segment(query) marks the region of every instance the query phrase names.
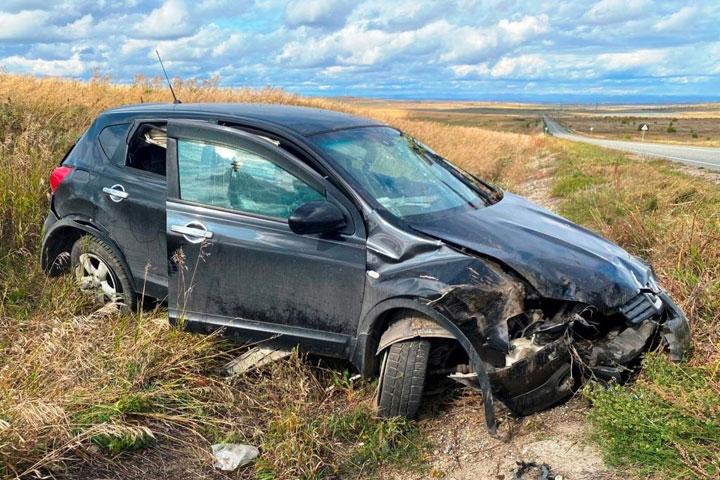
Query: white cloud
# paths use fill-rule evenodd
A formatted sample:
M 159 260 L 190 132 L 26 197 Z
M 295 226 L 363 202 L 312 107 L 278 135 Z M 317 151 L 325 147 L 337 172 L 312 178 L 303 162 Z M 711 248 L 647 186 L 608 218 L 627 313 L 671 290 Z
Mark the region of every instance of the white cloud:
M 522 20 L 515 22 L 509 21 L 503 18 L 498 24 L 499 29 L 504 31 L 506 39 L 514 43 L 520 43 L 528 39 L 548 31 L 549 16 L 545 14 L 537 16 L 525 16 Z
M 139 36 L 147 38 L 170 38 L 182 36 L 191 32 L 190 17 L 186 4 L 183 0 L 167 0 L 158 8 L 152 10 L 148 16 L 134 27 Z
M 491 76 L 497 78 L 534 78 L 542 75 L 544 70 L 547 66 L 547 61 L 538 55 L 523 55 L 516 57 L 505 57 L 499 60 L 493 67 L 490 72 Z
M 436 43 L 442 34 L 452 28 L 445 22 L 437 22 L 414 31 L 396 32 L 388 32 L 376 29 L 368 29 L 363 22 L 349 25 L 338 31 L 325 36 L 309 35 L 286 44 L 277 59 L 284 64 L 290 64 L 302 67 L 311 67 L 326 66 L 330 63 L 360 66 L 380 65 L 405 53 L 419 54 L 427 50 L 429 43 Z
M 628 21 L 644 16 L 651 16 L 654 12 L 654 8 L 651 0 L 602 0 L 591 7 L 583 16 L 582 19 L 592 24 L 602 25 Z
M 64 34 L 73 38 L 85 38 L 89 36 L 93 25 L 93 17 L 91 14 L 87 14 L 71 23 L 67 24 L 63 29 Z
M 679 31 L 684 29 L 689 26 L 692 22 L 698 18 L 700 11 L 696 6 L 687 6 L 672 14 L 665 16 L 655 23 L 653 27 L 656 31 L 664 32 L 665 31 Z
M 88 71 L 88 66 L 82 61 L 77 53 L 65 60 L 56 60 L 30 59 L 18 56 L 13 56 L 0 59 L 0 65 L 4 66 L 8 70 L 38 75 L 59 76 L 80 76 Z
M 0 12 L 0 39 L 22 41 L 38 37 L 39 33 L 46 29 L 46 24 L 50 18 L 50 13 L 42 10 L 23 10 L 17 13 L 10 13 Z
M 417 29 L 441 19 L 447 19 L 453 17 L 460 8 L 456 0 L 446 0 L 442 1 L 430 0 L 397 0 L 393 1 L 381 0 L 368 0 L 357 5 L 351 16 L 351 20 L 364 21 L 375 28 L 380 28 L 387 31 L 404 31 Z
M 642 49 L 629 52 L 602 54 L 598 56 L 595 65 L 599 68 L 606 71 L 620 71 L 631 70 L 644 67 L 661 64 L 667 58 L 667 53 L 665 50 L 653 49 Z
M 486 62 L 474 65 L 455 65 L 449 67 L 456 78 L 465 78 L 469 77 L 478 78 L 516 79 L 525 78 L 537 78 L 543 76 L 549 63 L 541 55 L 522 55 L 515 57 L 504 57 L 499 60 L 491 67 Z
M 489 74 L 490 70 L 486 62 L 478 65 L 456 65 L 450 66 L 450 69 L 453 73 L 455 77 L 461 78 L 471 76 L 484 77 Z
M 525 16 L 521 21 L 511 21 L 502 18 L 497 24 L 489 28 L 469 27 L 461 27 L 446 33 L 445 38 L 449 46 L 448 50 L 440 54 L 440 59 L 449 63 L 474 64 L 502 54 L 523 43 L 534 39 L 548 31 L 549 25 L 549 18 L 545 13 L 538 16 Z
M 346 16 L 352 9 L 352 3 L 346 0 L 294 0 L 287 4 L 284 14 L 284 19 L 287 25 L 293 27 L 305 26 L 322 27 L 335 27 L 342 26 L 345 22 Z

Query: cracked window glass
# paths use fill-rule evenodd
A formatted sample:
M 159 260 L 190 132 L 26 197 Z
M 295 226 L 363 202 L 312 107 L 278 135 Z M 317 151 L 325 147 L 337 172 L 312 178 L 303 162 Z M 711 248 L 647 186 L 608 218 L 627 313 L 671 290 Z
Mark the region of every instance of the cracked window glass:
M 212 206 L 236 210 L 253 214 L 279 218 L 288 218 L 293 211 L 302 205 L 314 201 L 324 199 L 323 195 L 296 177 L 272 162 L 254 153 L 241 149 L 201 142 L 181 139 L 178 143 L 178 168 L 181 199 Z
M 342 130 L 316 135 L 311 139 L 374 200 L 395 216 L 406 218 L 442 212 L 459 211 L 482 208 L 486 205 L 483 197 L 473 185 L 452 173 L 449 167 L 434 153 L 412 138 L 394 129 L 386 127 L 373 127 Z

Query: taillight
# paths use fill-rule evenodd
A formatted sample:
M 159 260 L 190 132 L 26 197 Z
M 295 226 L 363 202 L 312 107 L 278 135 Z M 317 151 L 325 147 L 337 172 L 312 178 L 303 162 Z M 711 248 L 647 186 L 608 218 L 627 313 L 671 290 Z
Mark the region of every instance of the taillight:
M 52 194 L 54 194 L 60 184 L 68 174 L 72 172 L 72 168 L 62 166 L 54 169 L 50 176 L 50 189 Z

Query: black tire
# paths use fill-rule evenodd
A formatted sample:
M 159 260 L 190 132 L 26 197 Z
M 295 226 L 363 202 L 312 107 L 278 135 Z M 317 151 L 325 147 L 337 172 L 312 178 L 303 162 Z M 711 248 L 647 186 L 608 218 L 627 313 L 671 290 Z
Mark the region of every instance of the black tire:
M 71 251 L 71 268 L 73 275 L 77 275 L 77 270 L 80 264 L 82 255 L 87 254 L 92 255 L 103 262 L 107 267 L 108 271 L 108 275 L 112 280 L 112 285 L 115 289 L 117 293 L 117 301 L 127 308 L 134 311 L 137 304 L 137 297 L 134 292 L 129 274 L 124 268 L 122 263 L 114 252 L 106 243 L 99 239 L 90 235 L 85 235 L 77 240 L 74 244 Z M 104 301 L 109 302 L 110 298 L 105 298 Z M 98 293 L 98 298 L 102 295 Z
M 430 341 L 426 339 L 417 339 L 399 342 L 390 346 L 384 357 L 378 404 L 378 415 L 386 418 L 400 416 L 411 418 L 415 417 L 421 405 L 424 387 L 430 347 Z

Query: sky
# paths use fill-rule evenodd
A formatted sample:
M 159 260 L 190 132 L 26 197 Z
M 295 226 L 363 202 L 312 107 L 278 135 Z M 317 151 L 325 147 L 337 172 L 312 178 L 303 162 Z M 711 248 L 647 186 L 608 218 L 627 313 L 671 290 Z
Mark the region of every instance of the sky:
M 161 73 L 154 51 L 160 51 L 170 76 L 203 80 L 218 77 L 220 85 L 261 87 L 267 85 L 306 95 L 426 99 L 596 101 L 646 99 L 684 101 L 720 100 L 720 1 L 595 0 L 591 1 L 525 0 L 360 0 L 195 0 L 115 0 L 79 1 L 4 0 L 0 4 L 0 68 L 5 72 L 89 79 L 96 70 L 117 83 L 131 83 L 135 74 L 154 76 Z

